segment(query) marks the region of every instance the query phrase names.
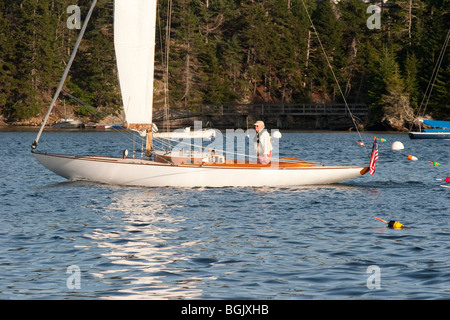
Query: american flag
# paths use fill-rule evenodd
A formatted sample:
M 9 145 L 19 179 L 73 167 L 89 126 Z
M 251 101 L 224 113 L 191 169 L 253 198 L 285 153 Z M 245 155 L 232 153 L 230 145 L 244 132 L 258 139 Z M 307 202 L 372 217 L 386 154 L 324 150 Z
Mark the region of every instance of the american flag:
M 373 144 L 372 152 L 370 161 L 369 170 L 369 171 L 372 176 L 375 172 L 375 164 L 377 160 L 378 162 L 378 145 L 377 140 L 375 137 Z

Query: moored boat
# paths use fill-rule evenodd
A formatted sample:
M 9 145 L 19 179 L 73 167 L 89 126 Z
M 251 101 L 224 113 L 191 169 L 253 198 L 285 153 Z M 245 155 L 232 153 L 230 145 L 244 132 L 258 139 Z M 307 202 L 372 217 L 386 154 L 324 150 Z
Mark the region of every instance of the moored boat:
M 73 180 L 80 179 L 116 185 L 155 187 L 227 187 L 316 185 L 336 183 L 366 174 L 369 170 L 369 166 L 327 166 L 298 159 L 274 159 L 268 164 L 260 164 L 256 161 L 227 159 L 211 149 L 201 154 L 200 158 L 187 156 L 173 157 L 173 154 L 158 153 L 153 149 L 154 127 L 152 122 L 154 58 L 157 1 L 139 0 L 114 0 L 114 26 L 116 57 L 120 85 L 126 118 L 126 128 L 146 138 L 145 144 L 146 156 L 140 159 L 127 157 L 127 152 L 123 152 L 123 158 L 86 155 L 74 155 L 40 152 L 36 151 L 41 133 L 64 81 L 96 1 L 94 0 L 84 24 L 75 48 L 42 126 L 32 146 L 32 154 L 46 168 L 65 178 Z M 373 175 L 375 159 L 371 158 L 370 170 Z M 192 138 L 191 132 L 184 133 Z
M 77 129 L 84 128 L 84 125 L 82 121 L 81 120 L 67 119 L 62 119 L 57 123 L 53 124 L 53 126 L 52 127 L 56 129 Z
M 420 120 L 419 123 L 419 131 L 413 132 L 414 131 L 408 132 L 410 139 L 450 139 L 450 121 L 428 120 Z M 422 124 L 433 128 L 428 128 L 422 129 Z

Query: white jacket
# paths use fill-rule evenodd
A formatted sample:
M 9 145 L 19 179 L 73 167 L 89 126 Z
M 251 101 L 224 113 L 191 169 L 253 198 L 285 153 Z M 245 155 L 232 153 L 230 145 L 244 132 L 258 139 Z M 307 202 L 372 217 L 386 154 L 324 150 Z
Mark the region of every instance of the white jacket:
M 273 148 L 272 146 L 271 139 L 270 135 L 266 129 L 262 129 L 258 134 L 257 132 L 254 138 L 255 148 L 255 150 L 256 154 L 260 156 L 268 156 L 271 152 Z

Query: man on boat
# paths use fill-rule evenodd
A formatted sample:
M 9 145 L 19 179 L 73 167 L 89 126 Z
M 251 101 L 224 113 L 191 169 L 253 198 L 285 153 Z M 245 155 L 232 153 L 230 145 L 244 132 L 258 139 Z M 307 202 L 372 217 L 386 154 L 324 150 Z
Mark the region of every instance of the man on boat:
M 256 135 L 254 139 L 255 145 L 255 149 L 257 156 L 257 164 L 269 164 L 271 160 L 272 151 L 273 147 L 272 148 L 271 138 L 268 132 L 265 128 L 264 121 L 257 121 L 254 125 L 255 127 Z

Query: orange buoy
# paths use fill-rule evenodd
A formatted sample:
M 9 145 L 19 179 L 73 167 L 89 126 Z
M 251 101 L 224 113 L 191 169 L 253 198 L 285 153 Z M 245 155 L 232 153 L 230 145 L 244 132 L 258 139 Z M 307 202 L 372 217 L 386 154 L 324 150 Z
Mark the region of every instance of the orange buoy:
M 418 158 L 412 155 L 408 155 L 408 160 L 415 161 L 419 160 L 418 159 Z

